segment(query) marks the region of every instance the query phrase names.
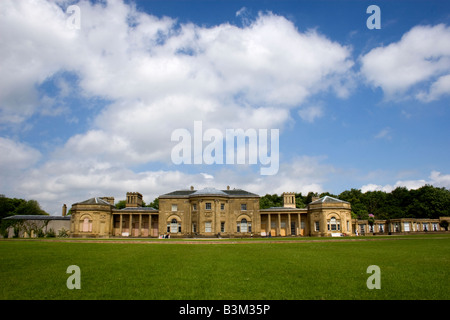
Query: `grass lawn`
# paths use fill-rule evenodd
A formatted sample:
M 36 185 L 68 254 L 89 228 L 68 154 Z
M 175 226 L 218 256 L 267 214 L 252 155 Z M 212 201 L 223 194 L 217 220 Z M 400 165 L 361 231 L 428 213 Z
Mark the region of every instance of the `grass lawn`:
M 295 243 L 273 243 L 262 241 L 227 243 L 202 244 L 141 242 L 137 243 L 124 243 L 111 240 L 106 243 L 81 241 L 72 242 L 0 240 L 0 299 L 166 299 L 170 300 L 209 299 L 219 300 L 272 299 L 408 299 L 450 299 L 449 281 L 450 271 L 450 235 L 414 237 L 394 237 L 377 241 L 306 241 Z M 65 283 L 70 275 L 65 272 L 70 265 L 78 265 L 81 271 L 81 290 L 69 290 Z M 370 275 L 366 271 L 369 265 L 378 265 L 381 272 L 381 289 L 367 289 L 366 282 Z

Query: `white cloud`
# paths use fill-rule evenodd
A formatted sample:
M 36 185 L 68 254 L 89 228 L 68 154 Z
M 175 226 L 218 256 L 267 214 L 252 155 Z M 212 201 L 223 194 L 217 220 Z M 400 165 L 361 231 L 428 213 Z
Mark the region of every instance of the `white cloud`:
M 375 136 L 376 139 L 383 139 L 390 140 L 392 139 L 391 132 L 392 130 L 388 127 L 389 128 L 384 128 L 378 132 Z
M 445 95 L 449 95 L 450 93 L 450 74 L 448 75 L 442 76 L 437 79 L 430 87 L 429 92 L 423 91 L 419 92 L 416 96 L 419 100 L 426 102 L 437 100 L 443 96 Z
M 315 121 L 315 119 L 322 117 L 324 113 L 323 111 L 323 107 L 319 106 L 311 106 L 300 109 L 298 112 L 299 116 L 305 121 L 311 123 Z
M 0 170 L 1 174 L 0 181 L 0 192 L 5 194 L 13 188 L 17 186 L 17 182 L 23 175 L 24 170 L 36 164 L 42 158 L 42 154 L 37 150 L 23 143 L 6 138 L 0 137 Z
M 381 191 L 390 192 L 398 187 L 405 187 L 408 189 L 417 189 L 427 184 L 432 185 L 436 187 L 444 187 L 450 190 L 450 174 L 442 174 L 437 171 L 432 171 L 430 175 L 428 180 L 423 179 L 413 180 L 401 180 L 397 181 L 394 185 L 386 184 L 388 185 L 368 184 L 364 185 L 360 188 L 362 192 L 373 191 Z
M 39 161 L 41 157 L 41 153 L 37 150 L 22 143 L 6 138 L 0 137 L 0 170 L 3 174 L 7 173 L 12 170 L 27 168 Z
M 80 0 L 81 30 L 71 30 L 66 27 L 67 14 L 56 3 L 39 0 L 34 2 L 3 0 L 0 6 L 10 14 L 0 21 L 0 28 L 11 31 L 1 38 L 2 95 L 0 95 L 0 106 L 3 121 L 21 122 L 40 110 L 43 115 L 69 111 L 55 107 L 55 98 L 44 97 L 40 102 L 35 87 L 58 72 L 67 71 L 77 74 L 80 95 L 113 100 L 94 120 L 91 129 L 69 139 L 63 152 L 70 152 L 75 156 L 86 154 L 126 164 L 168 160 L 171 146 L 170 133 L 177 128 L 190 128 L 195 120 L 202 120 L 207 126 L 221 130 L 228 128 L 281 128 L 289 119 L 289 109 L 300 106 L 308 98 L 320 92 L 332 90 L 339 96 L 346 96 L 350 88 L 352 62 L 350 48 L 331 41 L 314 30 L 299 32 L 291 21 L 271 13 L 261 13 L 252 21 L 240 28 L 226 23 L 208 28 L 191 24 L 179 24 L 172 18 L 159 18 L 136 10 L 134 6 L 116 0 L 98 4 Z M 311 121 L 320 116 L 320 109 L 312 108 L 304 118 Z M 68 96 L 67 83 L 56 81 L 61 97 Z
M 450 72 L 450 27 L 440 24 L 435 26 L 416 26 L 404 35 L 399 41 L 386 46 L 378 47 L 361 57 L 361 72 L 371 86 L 382 88 L 388 99 L 395 99 L 405 97 L 414 97 L 424 101 L 436 99 L 444 93 L 449 93 L 448 76 Z M 418 95 L 411 91 L 417 85 L 424 87 Z

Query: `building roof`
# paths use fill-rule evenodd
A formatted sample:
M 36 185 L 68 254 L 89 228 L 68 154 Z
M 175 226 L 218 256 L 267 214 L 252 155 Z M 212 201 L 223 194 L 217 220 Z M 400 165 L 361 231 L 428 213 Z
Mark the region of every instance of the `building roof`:
M 224 190 L 222 191 L 231 196 L 236 196 L 243 197 L 241 196 L 255 197 L 259 197 L 259 195 L 254 193 L 249 192 L 241 189 L 234 189 L 232 190 Z
M 215 188 L 214 188 L 208 187 L 210 188 L 204 188 L 200 190 L 198 190 L 191 194 L 191 196 L 195 196 L 212 195 L 222 196 L 226 196 L 228 195 L 224 192 Z
M 178 190 L 165 194 L 161 195 L 162 198 L 169 197 L 173 198 L 186 197 L 186 198 L 198 196 L 211 196 L 234 197 L 259 197 L 259 195 L 240 189 L 226 190 L 220 190 L 212 187 L 209 187 L 198 190 Z
M 75 203 L 75 205 L 81 204 L 82 205 L 88 205 L 97 204 L 113 206 L 112 204 L 106 201 L 99 197 L 95 197 L 81 202 Z
M 178 190 L 165 194 L 159 196 L 161 197 L 187 197 L 196 191 L 194 190 Z
M 350 203 L 346 201 L 345 201 L 329 196 L 325 196 L 321 198 L 310 203 L 310 204 L 327 203 Z
M 152 207 L 126 207 L 126 208 L 115 210 L 118 211 L 158 211 L 158 210 Z
M 2 219 L 4 220 L 69 220 L 72 218 L 69 216 L 59 216 L 41 215 L 13 215 L 15 216 L 11 216 L 4 218 Z
M 280 211 L 294 211 L 303 210 L 307 210 L 307 208 L 300 208 L 282 207 L 269 207 L 271 208 L 260 209 L 260 211 L 264 212 L 273 211 L 275 212 Z

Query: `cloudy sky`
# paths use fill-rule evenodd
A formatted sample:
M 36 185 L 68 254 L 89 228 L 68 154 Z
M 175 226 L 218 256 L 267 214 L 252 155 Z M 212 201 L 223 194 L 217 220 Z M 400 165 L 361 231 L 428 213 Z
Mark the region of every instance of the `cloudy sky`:
M 209 1 L 126 1 L 0 0 L 0 180 L 0 193 L 6 196 L 37 200 L 49 214 L 60 214 L 61 207 L 96 196 L 114 196 L 116 201 L 124 199 L 127 191 L 140 191 L 147 203 L 163 193 L 190 187 L 242 188 L 261 195 L 292 191 L 306 193 L 310 191 L 338 193 L 351 188 L 389 191 L 398 186 L 417 188 L 426 183 L 450 189 L 450 3 L 445 1 Z M 178 142 L 171 140 L 172 132 L 181 128 L 194 135 L 194 121 L 201 121 L 203 132 L 211 129 L 224 134 L 227 129 L 279 130 L 279 171 L 273 175 L 260 175 L 261 164 L 174 164 L 171 154 Z M 370 3 L 380 7 L 381 29 L 369 29 L 366 23 L 372 14 L 365 11 Z M 69 5 L 76 5 L 77 11 L 67 11 Z M 210 143 L 203 137 L 203 149 Z

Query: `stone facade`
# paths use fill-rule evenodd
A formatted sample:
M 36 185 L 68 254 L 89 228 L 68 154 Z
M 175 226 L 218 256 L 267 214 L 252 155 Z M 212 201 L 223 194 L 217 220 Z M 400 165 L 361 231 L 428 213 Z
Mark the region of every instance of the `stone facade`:
M 207 237 L 220 236 L 228 237 L 231 236 L 247 236 L 260 233 L 259 208 L 259 196 L 243 190 L 219 190 L 212 188 L 207 188 L 200 190 L 195 189 L 177 191 L 163 195 L 159 197 L 159 228 L 160 234 L 169 234 L 172 236 L 203 236 Z
M 71 218 L 67 216 L 59 216 L 37 215 L 17 215 L 5 218 L 3 220 L 12 221 L 13 226 L 9 227 L 7 231 L 8 238 L 12 238 L 16 236 L 15 232 L 18 232 L 17 236 L 21 238 L 35 238 L 41 233 L 44 235 L 51 231 L 57 236 L 62 232 L 68 232 L 70 228 Z
M 383 220 L 374 220 L 373 225 L 367 220 L 351 219 L 351 203 L 328 196 L 313 200 L 306 208 L 296 208 L 294 192 L 283 193 L 283 206 L 264 209 L 259 208 L 259 195 L 244 190 L 227 188 L 223 190 L 208 188 L 197 190 L 192 187 L 187 190 L 178 190 L 159 196 L 159 210 L 143 206 L 143 196 L 138 192 L 127 192 L 125 208 L 120 209 L 115 207 L 113 197 L 101 197 L 93 198 L 71 205 L 71 216 L 66 216 L 67 206 L 63 205 L 62 216 L 13 216 L 4 219 L 16 220 L 25 226 L 24 230 L 37 230 L 41 225 L 46 227 L 44 232 L 51 228 L 57 233 L 65 228 L 72 237 L 173 237 L 255 237 L 288 236 L 317 236 L 321 237 L 375 234 L 401 234 L 427 232 L 441 232 L 445 230 L 439 225 L 442 220 L 450 221 L 450 217 L 442 217 L 438 219 L 420 219 L 410 218 Z M 20 237 L 35 236 L 32 231 L 20 233 Z M 12 237 L 13 230 L 11 227 L 9 231 Z
M 159 210 L 147 207 L 142 207 L 143 202 L 141 193 L 135 192 L 127 192 L 126 205 L 125 209 L 118 209 L 113 206 L 114 201 L 112 197 L 94 198 L 72 205 L 71 235 L 75 237 L 108 237 L 112 236 L 137 237 L 238 237 L 281 236 L 319 236 L 348 235 L 352 234 L 350 213 L 351 208 L 349 203 L 327 196 L 314 201 L 306 208 L 295 208 L 295 193 L 284 193 L 284 206 L 260 210 L 259 204 L 259 195 L 240 189 L 232 189 L 220 190 L 213 188 L 208 188 L 196 190 L 192 187 L 188 190 L 178 190 L 159 196 Z
M 438 219 L 410 218 L 404 218 L 385 220 L 378 219 L 374 220 L 372 225 L 370 225 L 368 220 L 353 219 L 352 223 L 355 235 L 376 234 L 403 234 L 422 233 L 444 231 L 446 230 L 440 226 L 440 222 L 444 220 L 450 223 L 450 217 L 441 217 Z

